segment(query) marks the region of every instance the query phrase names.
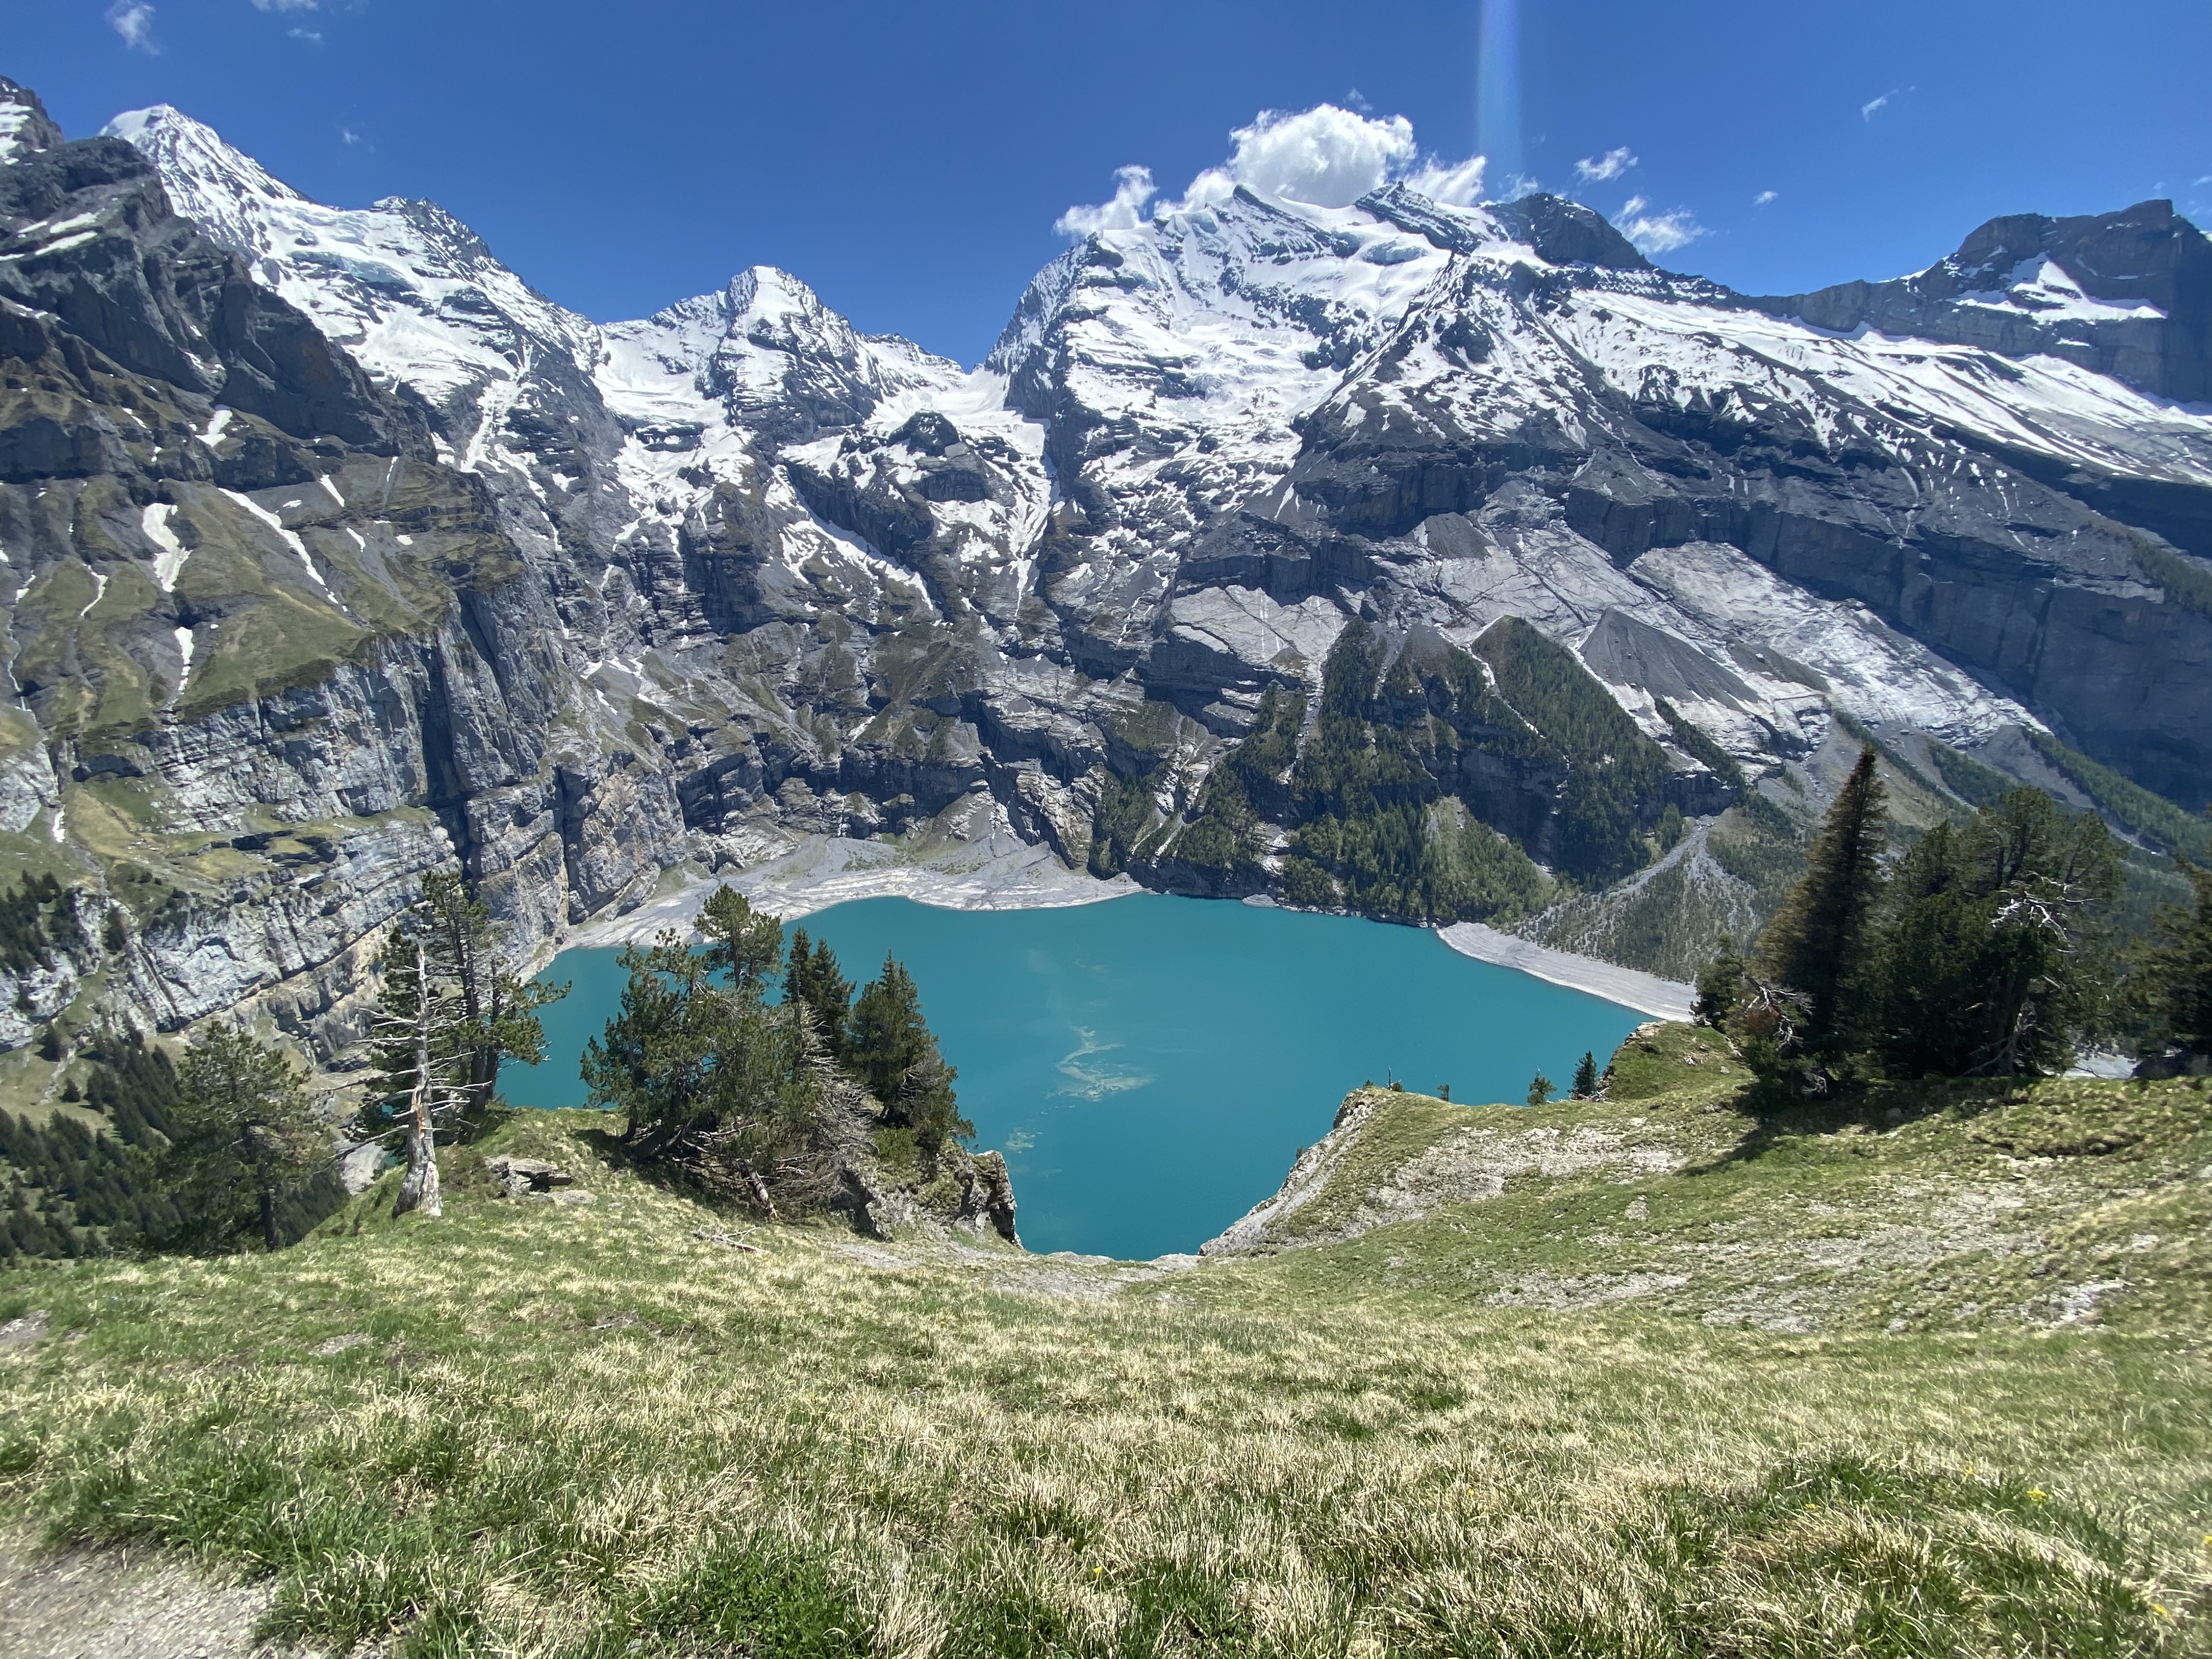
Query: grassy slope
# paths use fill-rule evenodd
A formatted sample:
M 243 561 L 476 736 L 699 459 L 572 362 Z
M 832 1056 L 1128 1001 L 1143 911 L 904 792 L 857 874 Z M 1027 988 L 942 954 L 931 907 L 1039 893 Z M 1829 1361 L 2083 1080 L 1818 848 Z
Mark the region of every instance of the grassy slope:
M 1607 1100 L 1459 1109 L 1422 1097 L 1373 1094 L 1389 1105 L 1333 1163 L 1331 1182 L 1270 1231 L 1282 1248 L 1328 1238 L 1329 1249 L 1277 1258 L 1262 1272 L 1209 1280 L 1209 1294 L 1243 1297 L 1266 1285 L 1299 1297 L 1382 1301 L 1436 1315 L 1468 1298 L 1569 1311 L 1630 1301 L 1721 1325 L 1794 1333 L 1851 1331 L 1984 1333 L 2095 1324 L 2146 1336 L 2195 1333 L 2212 1310 L 2212 1107 L 2201 1081 L 2143 1085 L 2077 1081 L 1901 1087 L 1841 1110 L 1761 1125 L 1735 1104 L 1743 1069 L 1711 1032 L 1667 1025 L 1623 1045 Z M 1504 1173 L 1504 1191 L 1483 1203 L 1450 1202 L 1492 1174 Z
M 738 1224 L 593 1160 L 581 1115 L 523 1115 L 500 1138 L 584 1171 L 593 1204 L 501 1200 L 459 1152 L 445 1221 L 390 1224 L 371 1200 L 279 1258 L 97 1263 L 0 1276 L 0 1318 L 44 1309 L 52 1334 L 0 1359 L 0 1476 L 11 1503 L 70 1533 L 179 1540 L 277 1573 L 283 1626 L 337 1639 L 399 1630 L 414 1653 L 2135 1653 L 2209 1651 L 2205 1533 L 2212 1509 L 2200 1258 L 2136 1250 L 2094 1323 L 2052 1329 L 1943 1304 L 1893 1334 L 1874 1305 L 1836 1304 L 1814 1333 L 1711 1324 L 1659 1294 L 1624 1300 L 1495 1299 L 1500 1273 L 1588 1280 L 1668 1253 L 1850 1231 L 1820 1207 L 1929 1206 L 2000 1156 L 2104 1194 L 2067 1212 L 2088 1256 L 2147 1230 L 2191 1249 L 2203 1234 L 2203 1097 L 2172 1085 L 2047 1093 L 1973 1116 L 1937 1111 L 1884 1132 L 1790 1135 L 1749 1156 L 1714 1056 L 1687 1068 L 1672 1027 L 1616 1066 L 1617 1101 L 1513 1115 L 1506 1126 L 1706 1150 L 1677 1173 L 1510 1176 L 1501 1194 L 1324 1246 L 1155 1276 L 935 1247 L 867 1247 L 826 1231 L 758 1229 L 757 1255 L 695 1236 Z M 1335 1164 L 1337 1224 L 1408 1163 L 1502 1110 L 1399 1097 L 1365 1150 Z M 2011 1258 L 1949 1260 L 1954 1288 Z

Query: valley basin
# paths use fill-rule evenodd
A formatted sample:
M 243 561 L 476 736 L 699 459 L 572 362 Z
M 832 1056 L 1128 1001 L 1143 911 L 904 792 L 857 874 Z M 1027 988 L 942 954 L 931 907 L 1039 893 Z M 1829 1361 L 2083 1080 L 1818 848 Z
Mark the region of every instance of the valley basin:
M 1583 1051 L 1603 1061 L 1645 1013 L 1457 952 L 1425 929 L 1224 902 L 1139 894 L 1106 903 L 1011 910 L 954 910 L 887 896 L 838 904 L 791 923 L 830 943 L 856 988 L 895 953 L 913 973 L 981 1149 L 1000 1150 L 1012 1171 L 1022 1240 L 1033 1251 L 1069 1250 L 1132 1260 L 1193 1250 L 1279 1187 L 1299 1151 L 1327 1133 L 1343 1095 L 1370 1079 L 1471 1103 L 1521 1103 L 1539 1069 L 1565 1091 Z M 541 1066 L 504 1068 L 501 1091 L 521 1107 L 574 1107 L 586 1103 L 577 1066 L 584 1044 L 615 1012 L 623 978 L 613 948 L 564 951 L 543 977 L 573 983 L 569 997 L 544 1011 L 549 1054 Z

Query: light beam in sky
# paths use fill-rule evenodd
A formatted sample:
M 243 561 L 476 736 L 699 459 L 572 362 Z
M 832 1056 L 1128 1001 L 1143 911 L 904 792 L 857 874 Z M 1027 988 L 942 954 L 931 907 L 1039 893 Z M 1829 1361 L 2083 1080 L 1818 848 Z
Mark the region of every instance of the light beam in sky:
M 1482 0 L 1477 85 L 1477 125 L 1480 152 L 1489 159 L 1487 176 L 1498 195 L 1511 193 L 1522 176 L 1518 49 L 1518 0 Z

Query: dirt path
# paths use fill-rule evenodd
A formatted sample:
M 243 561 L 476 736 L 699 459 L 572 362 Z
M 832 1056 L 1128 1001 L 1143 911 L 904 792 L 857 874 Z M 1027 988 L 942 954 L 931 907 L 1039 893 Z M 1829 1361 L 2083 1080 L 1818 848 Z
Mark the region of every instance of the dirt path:
M 173 1555 L 105 1549 L 40 1550 L 23 1533 L 0 1533 L 0 1655 L 13 1659 L 305 1659 L 300 1650 L 256 1644 L 252 1634 L 270 1597 L 267 1585 L 224 1585 L 209 1580 Z

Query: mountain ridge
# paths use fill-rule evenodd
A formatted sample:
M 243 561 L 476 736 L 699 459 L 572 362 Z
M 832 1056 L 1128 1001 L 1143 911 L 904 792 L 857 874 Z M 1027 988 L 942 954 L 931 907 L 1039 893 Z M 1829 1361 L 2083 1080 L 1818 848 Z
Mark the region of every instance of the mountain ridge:
M 352 472 L 399 441 L 476 505 L 461 643 L 439 687 L 479 678 L 535 728 L 522 749 L 488 731 L 461 747 L 514 757 L 495 767 L 423 759 L 393 799 L 464 863 L 523 942 L 651 896 L 665 870 L 751 864 L 810 834 L 1018 835 L 1072 864 L 1169 886 L 1359 909 L 1348 866 L 1314 862 L 1290 769 L 1314 735 L 1334 646 L 1356 621 L 1381 639 L 1367 730 L 1426 744 L 1407 860 L 1530 858 L 1547 903 L 1589 893 L 1552 867 L 1528 799 L 1503 817 L 1489 738 L 1443 760 L 1425 738 L 1445 708 L 1389 702 L 1391 666 L 1415 639 L 1426 685 L 1497 684 L 1477 641 L 1516 617 L 1559 650 L 1544 662 L 1620 708 L 1663 761 L 1615 829 L 1656 860 L 1666 809 L 1692 821 L 1677 932 L 1766 902 L 1702 849 L 1750 791 L 1786 817 L 1816 807 L 1842 722 L 2048 781 L 2021 732 L 2057 739 L 2193 807 L 2212 773 L 2212 623 L 2193 526 L 2212 520 L 2212 416 L 2145 386 L 2185 386 L 2212 319 L 2197 277 L 2204 238 L 2154 204 L 2081 220 L 1992 220 L 1929 275 L 1773 300 L 1658 270 L 1589 209 L 1551 198 L 1454 208 L 1391 185 L 1342 210 L 1272 203 L 1247 190 L 1088 235 L 1037 274 L 986 362 L 969 370 L 896 337 L 862 335 L 790 274 L 759 266 L 643 320 L 598 325 L 550 302 L 432 204 L 321 208 L 173 110 L 117 120 L 157 189 L 272 301 L 363 374 L 385 431 L 270 475 L 253 504 L 348 584 L 374 581 L 345 542 L 413 534 L 339 503 L 316 520 L 301 488 L 357 501 Z M 157 709 L 102 742 L 133 787 L 130 861 L 177 892 L 202 879 L 143 837 L 204 787 Z M 15 504 L 0 534 L 49 580 L 142 569 L 151 596 L 167 551 L 150 520 L 94 546 Z M 337 773 L 359 763 L 362 726 L 302 708 L 286 742 Z M 1612 761 L 1545 734 L 1554 820 Z M 122 164 L 118 137 L 64 144 L 22 117 L 9 143 Z M 46 726 L 50 827 L 82 757 Z M 270 785 L 229 838 L 319 807 Z M 119 851 L 77 845 L 72 867 L 111 896 Z M 1914 307 L 1960 341 L 1893 336 L 1871 324 Z M 474 729 L 425 681 L 424 732 Z M 127 227 L 60 251 L 57 281 L 109 240 L 137 249 Z M 334 989 L 306 1020 L 325 1046 L 345 1036 Z M 15 608 L 18 652 L 70 630 Z M 1253 748 L 1265 708 L 1295 720 L 1285 750 Z M 63 221 L 16 216 L 3 254 Z M 151 468 L 141 519 L 184 483 Z M 1245 808 L 1211 782 L 1237 756 Z M 1188 838 L 1210 811 L 1230 839 Z M 1496 908 L 1423 918 L 1515 921 Z

